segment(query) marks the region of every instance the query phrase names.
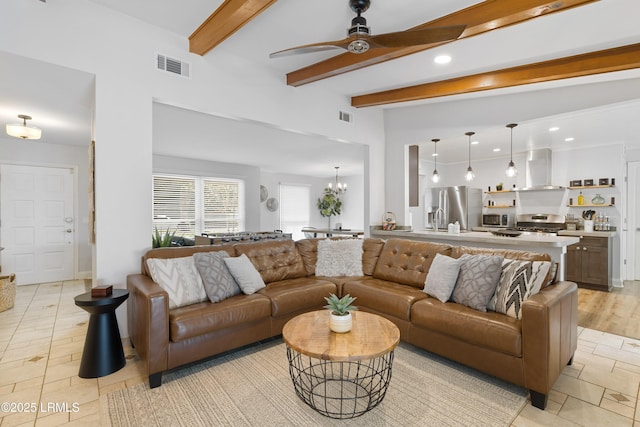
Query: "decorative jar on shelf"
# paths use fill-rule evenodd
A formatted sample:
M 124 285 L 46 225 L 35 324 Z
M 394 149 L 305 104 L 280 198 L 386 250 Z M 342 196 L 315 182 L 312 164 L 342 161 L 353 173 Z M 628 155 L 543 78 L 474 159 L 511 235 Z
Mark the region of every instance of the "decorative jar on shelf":
M 605 203 L 605 199 L 599 194 L 596 194 L 596 196 L 592 198 L 591 202 L 595 205 L 602 205 Z

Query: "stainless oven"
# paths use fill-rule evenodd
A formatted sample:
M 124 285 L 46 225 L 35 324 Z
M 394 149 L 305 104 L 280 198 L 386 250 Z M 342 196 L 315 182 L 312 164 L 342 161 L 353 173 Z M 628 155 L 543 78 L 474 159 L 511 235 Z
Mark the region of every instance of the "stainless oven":
M 482 225 L 486 227 L 509 227 L 509 214 L 482 214 Z

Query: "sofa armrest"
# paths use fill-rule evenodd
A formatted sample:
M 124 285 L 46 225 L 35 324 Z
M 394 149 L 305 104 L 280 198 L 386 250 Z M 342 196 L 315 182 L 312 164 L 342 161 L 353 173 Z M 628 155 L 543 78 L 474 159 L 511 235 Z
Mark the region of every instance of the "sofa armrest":
M 130 339 L 141 359 L 145 362 L 148 376 L 168 369 L 169 320 L 168 295 L 163 289 L 148 276 L 143 274 L 134 274 L 127 276 L 127 288 L 130 294 L 128 305 L 128 327 Z
M 571 362 L 577 347 L 577 315 L 578 295 L 576 283 L 563 281 L 547 287 L 523 303 L 522 312 L 523 359 L 525 387 L 542 394 L 547 395 L 553 385 L 567 364 Z

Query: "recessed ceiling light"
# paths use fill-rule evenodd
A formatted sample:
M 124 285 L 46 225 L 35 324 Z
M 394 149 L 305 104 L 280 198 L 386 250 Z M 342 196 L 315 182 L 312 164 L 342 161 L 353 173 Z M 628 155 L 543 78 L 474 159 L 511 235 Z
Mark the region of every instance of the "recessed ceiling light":
M 495 148 L 494 147 L 493 152 L 499 152 L 502 150 L 499 148 Z
M 446 64 L 450 62 L 451 62 L 452 59 L 451 56 L 447 55 L 439 55 L 434 58 L 434 62 L 438 64 Z
M 559 127 L 555 126 L 550 128 L 549 129 L 550 132 L 554 132 L 559 130 Z
M 564 139 L 566 140 L 564 141 L 569 142 L 574 141 L 575 138 L 571 137 L 569 137 Z
M 471 144 L 474 145 L 478 145 L 479 143 L 479 141 L 475 140 L 476 141 L 472 141 Z
M 437 153 L 433 153 L 432 156 L 432 157 L 436 157 L 439 155 Z

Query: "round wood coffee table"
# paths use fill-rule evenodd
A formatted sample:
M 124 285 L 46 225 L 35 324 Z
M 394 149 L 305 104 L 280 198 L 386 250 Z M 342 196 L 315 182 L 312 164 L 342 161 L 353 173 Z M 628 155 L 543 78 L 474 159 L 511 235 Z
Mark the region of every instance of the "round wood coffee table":
M 331 332 L 328 325 L 329 319 L 329 310 L 320 310 L 299 315 L 286 323 L 283 329 L 283 339 L 286 344 L 290 375 L 297 395 L 309 406 L 325 416 L 340 419 L 358 417 L 376 406 L 383 400 L 390 382 L 394 350 L 400 340 L 399 330 L 392 322 L 378 315 L 359 311 L 351 312 L 353 317 L 353 326 L 350 332 L 342 334 Z

